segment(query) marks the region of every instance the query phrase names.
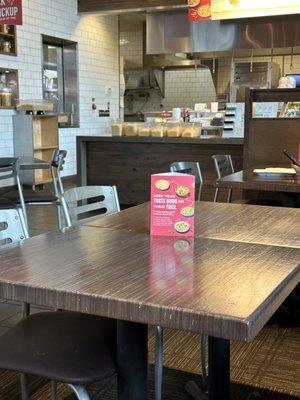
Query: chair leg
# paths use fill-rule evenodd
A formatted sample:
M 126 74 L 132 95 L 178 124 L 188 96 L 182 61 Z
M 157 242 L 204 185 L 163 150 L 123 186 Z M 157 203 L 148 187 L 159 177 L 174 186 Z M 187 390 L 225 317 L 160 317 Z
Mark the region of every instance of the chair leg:
M 51 381 L 51 400 L 56 400 L 57 396 L 57 383 L 55 381 Z
M 25 201 L 24 200 L 22 187 L 20 181 L 19 176 L 17 176 L 16 181 L 19 195 L 19 199 L 21 208 L 23 211 L 25 221 L 27 229 L 28 230 L 29 230 L 28 219 L 26 207 Z
M 22 303 L 22 308 L 21 312 L 22 316 L 22 319 L 27 318 L 25 317 L 29 316 L 30 312 L 30 304 L 26 303 Z
M 89 395 L 88 394 L 88 393 L 84 387 L 70 384 L 68 384 L 68 385 L 73 391 L 76 395 L 78 399 L 79 400 L 91 400 Z
M 58 229 L 61 230 L 62 228 L 62 223 L 61 210 L 61 206 L 57 204 L 56 207 L 57 217 Z
M 24 374 L 22 373 L 20 377 L 21 381 L 21 399 L 24 400 L 30 400 L 29 395 L 27 384 L 27 379 L 26 374 Z
M 207 356 L 206 358 L 207 352 L 207 336 L 201 334 L 200 337 L 200 356 L 201 362 L 202 378 L 202 382 L 205 387 L 206 389 L 207 387 L 208 380 L 207 377 L 207 371 L 206 364 Z
M 24 212 L 22 208 L 19 208 L 18 211 L 19 216 L 23 230 L 23 231 L 25 238 L 29 238 L 28 224 L 25 218 Z
M 156 337 L 155 358 L 155 400 L 161 400 L 162 398 L 163 375 L 163 329 L 160 325 L 155 327 L 156 333 Z
M 216 188 L 215 191 L 214 198 L 214 202 L 217 202 L 219 192 L 219 188 Z
M 61 197 L 61 203 L 63 211 L 65 222 L 65 226 L 70 227 L 72 226 L 72 223 L 69 211 L 65 200 L 64 197 Z
M 227 202 L 227 203 L 231 203 L 232 193 L 232 189 L 229 189 L 228 193 Z

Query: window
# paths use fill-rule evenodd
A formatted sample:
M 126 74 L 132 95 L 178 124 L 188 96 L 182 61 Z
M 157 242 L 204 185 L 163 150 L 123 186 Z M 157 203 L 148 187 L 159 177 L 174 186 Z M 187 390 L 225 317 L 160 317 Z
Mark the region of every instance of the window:
M 59 114 L 59 127 L 79 127 L 78 81 L 77 60 L 77 43 L 53 37 L 43 36 L 43 95 L 44 99 L 53 102 L 54 106 L 54 112 Z

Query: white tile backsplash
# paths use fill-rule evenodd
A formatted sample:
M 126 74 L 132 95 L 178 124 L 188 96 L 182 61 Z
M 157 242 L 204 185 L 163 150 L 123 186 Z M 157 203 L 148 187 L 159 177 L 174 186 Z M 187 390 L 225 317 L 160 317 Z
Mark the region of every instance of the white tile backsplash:
M 14 68 L 19 70 L 20 98 L 29 99 L 42 98 L 42 49 L 41 34 L 48 35 L 78 42 L 79 80 L 80 128 L 59 129 L 60 147 L 68 151 L 68 156 L 64 175 L 71 175 L 76 174 L 76 135 L 106 135 L 109 131 L 110 119 L 95 117 L 91 110 L 91 99 L 94 97 L 99 108 L 105 108 L 109 101 L 111 105 L 111 116 L 116 119 L 119 114 L 119 64 L 118 35 L 118 21 L 116 17 L 92 15 L 78 16 L 77 11 L 77 0 L 23 0 L 23 8 L 24 18 L 23 25 L 17 28 L 18 57 L 0 55 L 0 67 Z M 6 110 L 0 110 L 0 156 L 9 156 L 13 155 L 12 111 Z M 107 96 L 105 88 L 108 86 L 112 88 L 112 96 Z

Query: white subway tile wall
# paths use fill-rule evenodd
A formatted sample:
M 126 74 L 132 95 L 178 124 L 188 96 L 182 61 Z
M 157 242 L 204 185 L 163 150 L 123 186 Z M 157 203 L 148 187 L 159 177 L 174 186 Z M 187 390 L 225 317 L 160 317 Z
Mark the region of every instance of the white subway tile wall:
M 42 99 L 42 34 L 61 38 L 78 42 L 79 97 L 80 107 L 80 128 L 60 129 L 59 134 L 60 147 L 68 151 L 68 155 L 64 175 L 71 175 L 76 174 L 76 135 L 104 135 L 109 134 L 110 118 L 101 118 L 92 113 L 91 101 L 94 97 L 99 108 L 106 108 L 108 101 L 111 106 L 111 117 L 116 119 L 119 115 L 119 66 L 118 19 L 114 17 L 88 15 L 84 16 L 77 16 L 77 0 L 23 0 L 23 26 L 17 27 L 17 57 L 0 55 L 0 67 L 18 69 L 19 73 L 20 99 Z M 12 110 L 0 110 L 0 156 L 13 156 Z M 108 95 L 108 87 L 112 88 L 112 94 Z

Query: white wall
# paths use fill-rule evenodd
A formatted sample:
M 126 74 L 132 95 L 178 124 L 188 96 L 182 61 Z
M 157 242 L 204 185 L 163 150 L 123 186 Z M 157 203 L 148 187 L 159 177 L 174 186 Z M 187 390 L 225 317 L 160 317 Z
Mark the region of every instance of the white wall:
M 42 99 L 42 74 L 41 70 L 42 60 L 41 35 L 43 34 L 70 40 L 78 42 L 80 113 L 80 128 L 59 129 L 60 148 L 68 150 L 68 156 L 64 175 L 71 175 L 76 174 L 76 135 L 104 135 L 109 133 L 110 118 L 95 117 L 91 111 L 91 99 L 94 97 L 99 108 L 105 108 L 108 100 L 111 104 L 111 117 L 116 118 L 119 114 L 119 79 L 118 22 L 116 17 L 82 16 L 77 16 L 77 0 L 23 0 L 23 26 L 18 27 L 17 31 L 18 57 L 0 55 L 0 67 L 14 68 L 19 70 L 20 99 Z M 0 156 L 13 156 L 13 143 L 12 120 L 13 111 L 0 110 Z M 112 88 L 112 95 L 107 97 L 105 89 L 108 86 Z

